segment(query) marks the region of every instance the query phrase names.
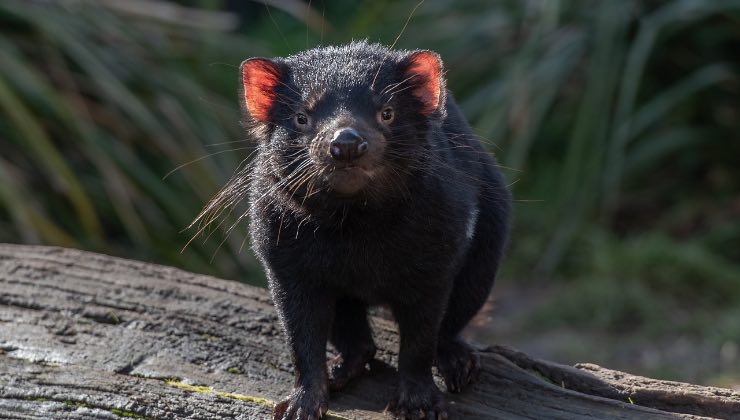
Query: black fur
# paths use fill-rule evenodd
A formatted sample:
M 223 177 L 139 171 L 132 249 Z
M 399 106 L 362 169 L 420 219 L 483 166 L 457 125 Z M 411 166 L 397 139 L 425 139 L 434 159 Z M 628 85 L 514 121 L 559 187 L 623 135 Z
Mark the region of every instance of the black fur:
M 275 409 L 275 419 L 317 419 L 326 412 L 329 389 L 338 389 L 360 373 L 376 352 L 366 314 L 369 305 L 388 304 L 398 322 L 401 336 L 398 391 L 389 408 L 400 418 L 419 418 L 421 411 L 429 418 L 447 418 L 444 399 L 432 381 L 431 368 L 436 363 L 449 391 L 456 391 L 474 379 L 480 365 L 476 354 L 458 335 L 489 295 L 507 237 L 510 197 L 494 162 L 473 134 L 440 77 L 441 99 L 435 113 L 421 115 L 421 101 L 412 92 L 419 78 L 406 80 L 410 51 L 394 51 L 379 45 L 360 42 L 338 47 L 323 47 L 272 60 L 281 75 L 268 121 L 255 121 L 245 105 L 245 123 L 259 144 L 249 187 L 252 244 L 267 273 L 270 289 L 288 339 L 295 366 L 295 391 Z M 361 190 L 349 195 L 337 193 L 330 181 L 333 172 L 342 170 L 326 152 L 333 129 L 352 125 L 369 138 L 372 153 L 363 164 L 372 171 Z M 393 122 L 385 127 L 376 114 L 385 106 L 391 106 L 395 114 Z M 326 365 L 326 341 L 332 342 L 340 356 Z M 310 117 L 310 127 L 298 127 L 293 116 L 299 111 Z

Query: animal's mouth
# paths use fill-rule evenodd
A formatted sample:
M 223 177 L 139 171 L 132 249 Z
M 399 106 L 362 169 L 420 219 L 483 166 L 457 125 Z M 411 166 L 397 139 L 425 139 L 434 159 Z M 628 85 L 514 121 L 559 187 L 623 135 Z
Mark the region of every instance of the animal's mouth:
M 371 177 L 371 170 L 357 165 L 348 164 L 348 165 L 334 168 L 327 176 L 327 180 L 331 189 L 340 195 L 347 196 L 353 195 L 359 192 L 369 184 Z

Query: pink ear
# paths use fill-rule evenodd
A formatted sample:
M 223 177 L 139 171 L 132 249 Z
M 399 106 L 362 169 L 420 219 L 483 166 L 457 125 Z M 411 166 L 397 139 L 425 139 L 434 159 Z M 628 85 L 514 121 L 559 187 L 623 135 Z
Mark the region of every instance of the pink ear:
M 441 78 L 442 66 L 440 59 L 435 53 L 428 51 L 421 51 L 411 54 L 406 60 L 407 66 L 405 72 L 406 77 L 412 77 L 411 81 L 415 87 L 413 89 L 413 93 L 423 104 L 422 114 L 429 115 L 438 109 L 440 103 L 442 90 L 442 80 Z
M 267 59 L 259 58 L 255 58 L 244 61 L 241 66 L 241 80 L 243 87 L 243 98 L 247 109 L 252 117 L 263 122 L 268 122 L 270 109 L 272 108 L 276 96 L 275 87 L 280 83 L 281 73 L 279 66 L 275 63 Z

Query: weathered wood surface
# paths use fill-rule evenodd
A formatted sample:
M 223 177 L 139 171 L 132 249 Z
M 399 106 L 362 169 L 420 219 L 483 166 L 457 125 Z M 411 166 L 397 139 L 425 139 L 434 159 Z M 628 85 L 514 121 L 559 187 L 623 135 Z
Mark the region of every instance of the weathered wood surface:
M 47 247 L 0 245 L 0 418 L 26 418 L 112 419 L 121 417 L 214 419 L 219 418 L 268 419 L 271 403 L 288 392 L 292 381 L 290 361 L 268 294 L 262 289 L 170 268 L 79 251 Z M 455 417 L 467 419 L 515 418 L 586 419 L 601 418 L 643 419 L 716 417 L 740 419 L 740 392 L 643 378 L 586 364 L 571 367 L 534 359 L 506 347 L 493 347 L 481 352 L 485 367 L 480 381 L 460 395 L 449 396 Z M 380 419 L 394 386 L 397 337 L 392 322 L 373 319 L 380 361 L 371 366 L 371 372 L 344 392 L 333 395 L 329 406 L 335 418 Z

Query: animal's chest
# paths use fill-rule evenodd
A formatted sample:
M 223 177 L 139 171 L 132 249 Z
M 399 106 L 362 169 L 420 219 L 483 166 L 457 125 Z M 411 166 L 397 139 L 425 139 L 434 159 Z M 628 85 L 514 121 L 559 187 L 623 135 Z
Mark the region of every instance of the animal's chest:
M 427 283 L 447 280 L 442 278 L 450 272 L 457 259 L 466 239 L 462 227 L 456 226 L 454 220 L 443 223 L 432 221 L 425 223 L 417 219 L 386 225 L 358 225 L 342 230 L 318 231 L 306 237 L 300 259 L 296 263 L 302 267 L 296 268 L 308 278 L 334 288 L 340 293 L 363 298 L 372 301 L 381 301 L 392 299 L 394 295 L 407 293 Z

